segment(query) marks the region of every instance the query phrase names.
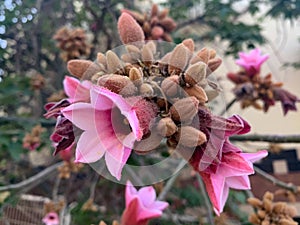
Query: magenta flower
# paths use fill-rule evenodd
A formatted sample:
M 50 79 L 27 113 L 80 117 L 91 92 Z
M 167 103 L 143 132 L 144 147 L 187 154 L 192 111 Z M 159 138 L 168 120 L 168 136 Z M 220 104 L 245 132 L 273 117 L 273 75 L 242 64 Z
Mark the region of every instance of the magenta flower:
M 62 110 L 63 115 L 75 125 L 83 131 L 77 144 L 76 153 L 76 162 L 91 163 L 100 160 L 105 154 L 105 159 L 107 167 L 110 173 L 119 180 L 120 180 L 122 169 L 126 162 L 130 154 L 135 141 L 141 140 L 143 133 L 138 120 L 134 106 L 128 102 L 121 96 L 102 87 L 92 86 L 90 91 L 91 101 L 90 103 L 75 103 Z
M 144 187 L 137 191 L 131 183 L 130 181 L 127 181 L 126 192 L 125 194 L 126 208 L 123 213 L 121 223 L 123 225 L 146 225 L 150 219 L 157 218 L 161 216 L 164 209 L 168 207 L 168 203 L 163 201 L 156 201 L 156 194 L 154 189 L 152 186 Z
M 257 48 L 252 50 L 248 53 L 243 52 L 239 52 L 239 56 L 240 58 L 236 60 L 236 64 L 244 68 L 248 76 L 252 77 L 253 76 L 260 72 L 260 68 L 263 62 L 264 63 L 269 57 L 269 55 L 261 55 L 261 50 Z
M 246 190 L 251 188 L 249 178 L 248 176 L 254 173 L 253 162 L 261 159 L 267 156 L 268 152 L 264 150 L 256 153 L 248 153 L 236 152 L 236 147 L 226 141 L 223 147 L 223 151 L 221 162 L 217 168 L 216 172 L 212 173 L 200 172 L 200 176 L 201 175 L 206 186 L 207 191 L 216 213 L 218 215 L 222 212 L 229 194 L 229 189 L 231 188 L 241 190 Z
M 46 225 L 59 225 L 59 218 L 57 213 L 55 212 L 51 212 L 47 214 L 46 214 L 44 218 L 43 216 L 42 222 Z
M 89 81 L 85 80 L 81 82 L 77 79 L 69 76 L 65 76 L 65 78 L 63 82 L 64 88 L 64 90 L 66 94 L 69 98 L 68 97 L 69 102 L 73 103 L 74 102 L 88 102 L 90 98 L 90 93 L 89 91 L 92 85 L 93 84 Z

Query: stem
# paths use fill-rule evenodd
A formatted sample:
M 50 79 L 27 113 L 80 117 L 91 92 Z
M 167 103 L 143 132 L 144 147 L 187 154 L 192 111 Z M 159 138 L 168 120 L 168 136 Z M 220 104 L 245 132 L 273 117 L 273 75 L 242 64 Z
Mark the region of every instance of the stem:
M 199 184 L 202 195 L 204 198 L 204 202 L 207 209 L 208 215 L 209 224 L 214 225 L 214 218 L 212 213 L 212 209 L 210 201 L 207 195 L 206 189 L 202 179 L 200 175 L 197 173 L 196 175 L 198 183 Z
M 94 178 L 90 186 L 90 196 L 89 198 L 94 200 L 95 196 L 95 192 L 98 181 L 100 176 L 96 173 Z
M 8 186 L 1 186 L 0 188 L 0 192 L 5 191 L 16 190 L 20 190 L 21 188 L 23 193 L 33 188 L 41 183 L 49 177 L 54 173 L 57 172 L 57 168 L 61 166 L 63 163 L 64 162 L 59 162 L 49 167 L 37 174 L 25 180 L 20 182 L 21 183 L 6 185 Z
M 53 201 L 56 201 L 58 197 L 58 193 L 61 180 L 61 178 L 62 177 L 58 176 L 55 182 L 52 193 L 52 197 Z
M 179 170 L 183 168 L 186 164 L 186 161 L 185 160 L 181 160 L 179 164 L 175 170 L 176 172 L 168 181 L 164 187 L 161 193 L 159 194 L 158 199 L 159 200 L 164 200 L 168 192 L 169 192 L 173 185 L 180 173 L 179 174 Z
M 255 166 L 254 167 L 254 171 L 255 169 L 256 173 L 268 180 L 272 182 L 274 184 L 278 186 L 291 191 L 296 194 L 297 192 L 298 194 L 298 187 L 293 184 L 289 183 L 284 183 L 286 182 L 281 181 L 267 173 L 259 168 Z
M 225 108 L 220 114 L 220 116 L 224 115 L 232 106 L 237 100 L 235 97 L 234 99 L 233 99 L 227 104 Z
M 300 135 L 260 135 L 254 134 L 252 135 L 233 136 L 230 137 L 231 142 L 232 141 L 246 141 L 261 142 L 280 143 L 300 143 Z

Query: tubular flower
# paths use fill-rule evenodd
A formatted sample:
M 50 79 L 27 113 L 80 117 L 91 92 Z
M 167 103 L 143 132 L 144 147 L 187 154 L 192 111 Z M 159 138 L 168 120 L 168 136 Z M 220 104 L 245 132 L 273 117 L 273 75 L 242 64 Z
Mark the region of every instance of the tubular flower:
M 50 212 L 44 216 L 42 220 L 42 222 L 46 225 L 59 225 L 59 218 L 57 213 L 55 212 Z
M 286 115 L 289 110 L 297 111 L 296 102 L 299 102 L 299 98 L 287 91 L 282 88 L 282 83 L 278 82 L 276 83 L 272 81 L 272 76 L 273 75 L 269 74 L 264 77 L 260 75 L 260 66 L 264 61 L 268 59 L 267 55 L 260 56 L 260 49 L 254 49 L 248 54 L 241 52 L 240 55 L 240 59 L 236 60 L 236 63 L 244 68 L 245 70 L 234 73 L 228 73 L 227 76 L 229 80 L 236 84 L 233 90 L 237 100 L 241 102 L 241 107 L 244 108 L 251 106 L 257 109 L 267 112 L 271 106 L 275 105 L 276 101 L 280 101 L 281 103 L 284 115 Z M 262 105 L 258 102 L 262 101 Z
M 248 53 L 244 52 L 240 52 L 239 55 L 240 58 L 236 60 L 236 64 L 237 64 L 244 68 L 248 76 L 253 76 L 260 72 L 260 68 L 263 63 L 269 58 L 269 55 L 261 55 L 261 50 L 257 48 L 252 50 Z
M 91 103 L 75 103 L 62 110 L 63 115 L 74 124 L 74 125 L 83 130 L 83 132 L 77 144 L 76 155 L 76 162 L 91 163 L 97 161 L 105 155 L 106 164 L 111 174 L 119 180 L 121 176 L 121 171 L 131 152 L 134 142 L 141 140 L 143 133 L 139 125 L 139 121 L 133 106 L 121 96 L 104 88 L 93 86 L 91 90 Z M 126 125 L 127 121 L 130 126 Z
M 121 225 L 146 225 L 150 219 L 157 218 L 161 216 L 164 209 L 168 207 L 168 203 L 163 201 L 156 201 L 156 194 L 154 189 L 152 186 L 144 187 L 137 191 L 131 183 L 131 182 L 127 180 L 125 198 L 126 204 L 126 208 L 123 213 L 121 221 Z

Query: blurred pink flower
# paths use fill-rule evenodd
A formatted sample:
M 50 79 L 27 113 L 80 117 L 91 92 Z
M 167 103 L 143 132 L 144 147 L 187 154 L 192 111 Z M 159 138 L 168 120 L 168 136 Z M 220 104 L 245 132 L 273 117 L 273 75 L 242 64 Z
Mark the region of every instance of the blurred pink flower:
M 77 144 L 76 153 L 76 162 L 91 163 L 101 159 L 105 154 L 105 159 L 107 167 L 110 173 L 120 181 L 121 176 L 121 172 L 130 154 L 135 141 L 141 140 L 143 133 L 138 120 L 134 106 L 128 103 L 122 96 L 112 92 L 102 87 L 92 86 L 90 91 L 91 101 L 90 103 L 75 103 L 62 110 L 63 115 L 75 125 L 83 131 Z
M 59 218 L 57 213 L 55 212 L 51 212 L 47 214 L 46 214 L 42 220 L 42 222 L 46 225 L 59 225 Z
M 297 111 L 296 102 L 300 102 L 300 100 L 299 98 L 288 91 L 285 90 L 279 87 L 275 87 L 277 88 L 273 88 L 274 98 L 276 100 L 281 102 L 282 107 L 284 115 L 285 115 L 289 112 L 287 111 Z
M 130 181 L 127 181 L 126 192 L 125 194 L 126 208 L 123 213 L 121 223 L 121 225 L 146 225 L 150 219 L 157 218 L 161 216 L 164 209 L 168 207 L 168 203 L 163 201 L 156 201 L 156 194 L 154 189 L 152 186 L 144 187 L 137 191 Z
M 257 161 L 267 156 L 267 151 L 263 150 L 256 153 L 248 153 L 236 152 L 236 147 L 229 143 L 229 141 L 224 142 L 223 151 L 227 151 L 222 154 L 221 162 L 217 168 L 216 172 L 212 173 L 200 172 L 200 176 L 201 175 L 206 186 L 207 191 L 216 213 L 218 215 L 222 212 L 229 194 L 229 188 L 241 190 L 246 190 L 251 188 L 249 178 L 248 176 L 254 173 L 253 162 Z
M 261 55 L 261 50 L 257 48 L 252 50 L 248 53 L 243 52 L 239 52 L 239 56 L 240 58 L 236 60 L 236 64 L 244 68 L 248 76 L 252 77 L 253 76 L 260 72 L 260 68 L 263 62 L 264 63 L 269 57 L 269 55 Z

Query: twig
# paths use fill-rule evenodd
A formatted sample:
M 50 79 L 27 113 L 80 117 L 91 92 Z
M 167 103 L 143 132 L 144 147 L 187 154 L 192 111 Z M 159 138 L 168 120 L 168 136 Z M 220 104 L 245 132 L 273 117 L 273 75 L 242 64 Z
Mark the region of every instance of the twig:
M 100 176 L 98 175 L 100 174 L 95 173 L 95 175 L 94 179 L 93 179 L 91 184 L 90 185 L 90 196 L 89 198 L 94 200 L 95 196 L 95 192 L 98 181 Z
M 184 224 L 196 222 L 199 222 L 199 218 L 196 216 L 183 215 L 175 214 L 165 214 L 165 212 L 162 216 L 163 219 L 169 220 L 171 219 L 173 221 L 177 221 L 184 222 Z
M 234 99 L 233 99 L 227 104 L 225 108 L 220 114 L 220 116 L 224 115 L 232 106 L 237 100 L 235 97 Z
M 39 120 L 27 118 L 15 117 L 0 117 L 0 125 L 1 125 L 13 122 L 21 124 L 35 124 L 39 123 L 44 127 L 51 127 L 55 125 L 57 123 L 53 120 L 39 119 Z
M 61 180 L 61 178 L 62 177 L 58 176 L 53 187 L 52 196 L 53 201 L 55 201 L 58 197 L 58 193 Z
M 269 174 L 259 168 L 255 166 L 254 167 L 254 168 L 257 174 L 258 174 L 266 179 L 270 181 L 274 184 L 285 189 L 292 191 L 294 193 L 298 193 L 298 187 L 291 183 L 286 183 L 282 181 L 281 181 Z
M 15 190 L 19 190 L 22 189 L 22 192 L 27 192 L 24 190 L 29 190 L 33 188 L 41 183 L 54 173 L 57 172 L 57 168 L 61 166 L 63 163 L 64 162 L 59 162 L 49 167 L 37 174 L 21 182 L 16 184 L 12 184 L 4 186 L 0 186 L 0 192 L 5 191 Z
M 176 173 L 170 178 L 164 187 L 161 193 L 159 194 L 158 199 L 159 200 L 164 200 L 168 192 L 169 192 L 173 185 L 180 173 L 179 174 L 179 170 L 180 170 L 186 165 L 186 161 L 185 160 L 181 160 L 179 164 L 175 170 Z
M 207 193 L 205 187 L 205 186 L 202 179 L 198 173 L 196 175 L 198 183 L 200 187 L 201 192 L 204 199 L 204 202 L 207 209 L 208 215 L 208 220 L 209 224 L 214 225 L 214 219 L 213 217 L 211 204 L 207 195 Z
M 261 135 L 253 134 L 251 135 L 233 136 L 230 137 L 230 140 L 233 141 L 244 141 L 261 142 L 280 143 L 300 143 L 300 135 Z

